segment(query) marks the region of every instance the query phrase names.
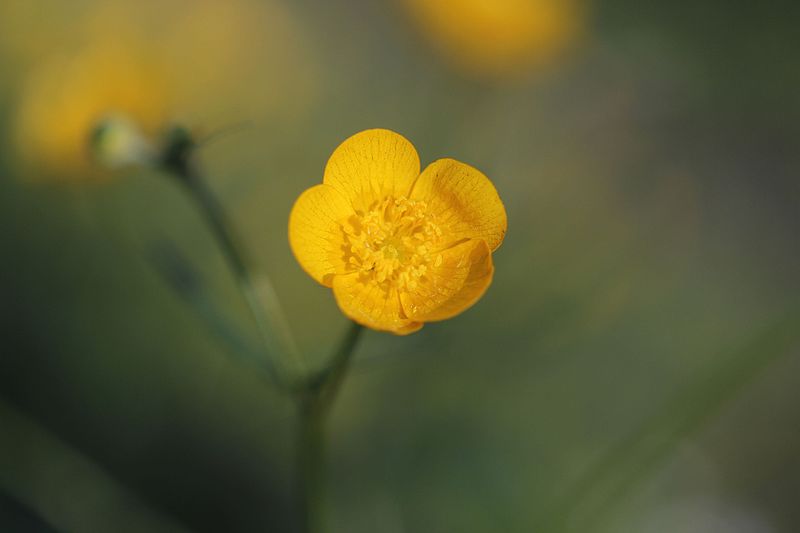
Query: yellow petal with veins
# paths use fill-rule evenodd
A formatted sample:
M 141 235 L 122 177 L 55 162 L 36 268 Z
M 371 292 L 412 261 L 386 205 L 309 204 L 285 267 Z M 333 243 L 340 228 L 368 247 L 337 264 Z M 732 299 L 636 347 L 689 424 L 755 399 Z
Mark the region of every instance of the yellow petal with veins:
M 373 329 L 391 332 L 400 335 L 412 333 L 419 330 L 424 324 L 407 319 L 401 307 L 397 289 L 389 283 L 376 283 L 371 275 L 364 273 L 354 273 L 348 275 L 334 276 L 333 281 L 333 290 L 337 303 L 344 314 L 358 323 Z
M 295 203 L 290 215 L 289 226 L 289 240 L 291 248 L 302 268 L 313 278 L 325 286 L 332 287 L 331 277 L 335 274 L 349 272 L 343 250 L 344 242 L 343 223 L 354 214 L 349 202 L 334 188 L 324 184 L 315 186 L 305 191 Z
M 505 208 L 493 184 L 483 173 L 473 167 L 452 159 L 440 159 L 429 165 L 422 173 L 413 187 L 411 194 L 412 199 L 425 201 L 430 211 L 443 231 L 447 232 L 454 242 L 463 239 L 476 239 L 485 240 L 492 252 L 499 247 L 503 240 L 507 229 L 507 220 Z
M 350 201 L 354 209 L 363 211 L 368 209 L 373 202 L 382 200 L 387 197 L 397 197 L 406 195 L 420 172 L 419 156 L 411 143 L 401 135 L 386 129 L 371 129 L 353 135 L 336 148 L 329 160 L 325 169 L 323 183 L 336 189 Z
M 406 315 L 411 319 L 423 322 L 443 320 L 455 316 L 470 307 L 481 297 L 492 281 L 493 269 L 490 249 L 485 241 L 469 240 L 441 252 L 425 276 L 419 279 L 414 289 L 401 293 L 401 302 Z

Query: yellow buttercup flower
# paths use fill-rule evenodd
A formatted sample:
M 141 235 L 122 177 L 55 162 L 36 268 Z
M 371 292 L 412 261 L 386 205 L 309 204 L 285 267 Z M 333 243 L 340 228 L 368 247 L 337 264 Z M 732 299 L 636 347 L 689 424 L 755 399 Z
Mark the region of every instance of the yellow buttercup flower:
M 584 6 L 582 0 L 404 0 L 412 15 L 424 31 L 445 55 L 465 70 L 473 74 L 493 76 L 509 75 L 548 63 L 577 38 L 583 25 Z
M 507 227 L 505 209 L 494 187 L 487 177 L 473 167 L 451 159 L 442 159 L 430 164 L 421 174 L 419 157 L 413 145 L 401 135 L 387 130 L 375 129 L 361 132 L 344 141 L 332 154 L 325 169 L 323 183 L 306 190 L 295 203 L 289 221 L 290 246 L 303 269 L 322 285 L 332 288 L 339 307 L 349 318 L 370 328 L 401 334 L 416 332 L 427 322 L 444 320 L 463 312 L 480 298 L 491 283 L 493 272 L 492 252 L 502 244 Z

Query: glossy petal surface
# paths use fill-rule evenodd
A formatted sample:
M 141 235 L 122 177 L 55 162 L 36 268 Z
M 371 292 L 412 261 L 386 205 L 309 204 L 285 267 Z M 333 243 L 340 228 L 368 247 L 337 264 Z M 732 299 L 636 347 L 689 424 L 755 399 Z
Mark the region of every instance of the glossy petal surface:
M 356 210 L 367 210 L 371 204 L 387 197 L 403 196 L 407 194 L 420 171 L 419 157 L 413 145 L 401 135 L 386 129 L 372 129 L 355 134 L 343 142 L 332 154 L 325 169 L 323 183 L 336 189 L 348 199 Z
M 401 293 L 401 300 L 404 311 L 409 318 L 423 322 L 443 320 L 459 314 L 474 304 L 483 294 L 491 283 L 493 272 L 491 252 L 485 241 L 467 241 L 442 252 L 428 273 L 419 281 L 414 290 Z
M 344 236 L 342 225 L 353 213 L 350 203 L 336 190 L 326 185 L 317 185 L 305 191 L 297 200 L 290 215 L 289 228 L 289 237 L 290 245 L 300 265 L 310 276 L 325 286 L 332 286 L 331 278 L 334 274 L 348 272 L 342 249 L 344 245 Z
M 337 303 L 344 314 L 354 321 L 371 328 L 403 335 L 417 331 L 422 327 L 423 323 L 411 321 L 403 314 L 397 289 L 389 284 L 375 283 L 371 276 L 360 273 L 347 275 L 334 276 L 333 288 Z
M 428 166 L 420 176 L 413 188 L 410 198 L 427 202 L 430 212 L 444 232 L 448 233 L 454 242 L 463 239 L 476 239 L 485 240 L 493 252 L 502 242 L 507 229 L 507 219 L 505 209 L 494 186 L 486 176 L 478 170 L 470 166 L 452 159 L 441 159 Z

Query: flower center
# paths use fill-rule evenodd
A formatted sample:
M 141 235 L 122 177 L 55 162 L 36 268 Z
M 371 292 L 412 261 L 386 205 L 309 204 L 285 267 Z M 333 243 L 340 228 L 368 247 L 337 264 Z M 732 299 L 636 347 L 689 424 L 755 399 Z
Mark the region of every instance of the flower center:
M 370 277 L 379 284 L 388 284 L 402 290 L 414 290 L 431 266 L 441 264 L 442 258 L 439 252 L 442 232 L 425 202 L 401 197 L 388 197 L 380 201 L 375 201 L 365 212 L 359 211 L 344 224 L 346 261 L 355 269 Z

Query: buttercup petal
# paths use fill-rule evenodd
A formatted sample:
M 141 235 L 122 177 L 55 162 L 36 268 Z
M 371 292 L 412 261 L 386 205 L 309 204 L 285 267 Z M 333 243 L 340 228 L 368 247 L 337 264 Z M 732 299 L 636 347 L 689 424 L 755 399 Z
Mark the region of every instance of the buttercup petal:
M 360 273 L 354 273 L 345 275 L 333 277 L 333 290 L 337 303 L 344 314 L 358 323 L 373 329 L 391 332 L 400 335 L 405 335 L 419 330 L 424 324 L 410 320 L 403 314 L 397 289 L 388 285 L 375 283 L 370 276 Z
M 330 287 L 332 275 L 344 273 L 349 270 L 344 258 L 344 235 L 341 224 L 354 214 L 349 202 L 335 189 L 324 184 L 315 186 L 305 191 L 295 203 L 290 215 L 289 226 L 289 238 L 290 246 L 299 263 L 306 272 L 321 284 Z
M 494 186 L 485 175 L 473 167 L 452 159 L 440 159 L 429 165 L 421 174 L 413 187 L 411 198 L 426 201 L 440 226 L 454 236 L 454 241 L 466 238 L 485 240 L 492 251 L 498 248 L 503 241 L 507 228 L 507 220 L 505 208 Z
M 491 283 L 493 272 L 491 252 L 486 242 L 482 240 L 470 240 L 449 248 L 441 253 L 441 260 L 437 259 L 430 271 L 419 281 L 415 289 L 401 293 L 401 302 L 406 315 L 411 319 L 423 322 L 443 320 L 459 314 L 474 304 L 483 294 Z
M 387 196 L 406 196 L 420 171 L 420 163 L 418 154 L 412 144 L 402 136 L 392 131 L 383 129 L 371 129 L 356 134 L 344 141 L 332 154 L 325 168 L 323 183 L 335 188 L 347 198 L 355 210 L 365 210 L 374 201 L 381 200 Z

